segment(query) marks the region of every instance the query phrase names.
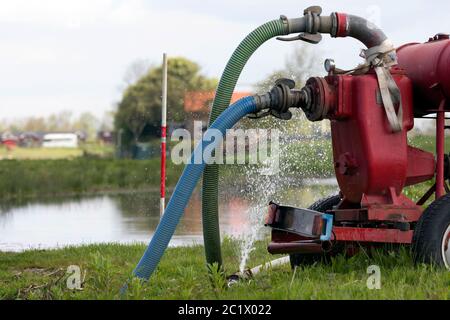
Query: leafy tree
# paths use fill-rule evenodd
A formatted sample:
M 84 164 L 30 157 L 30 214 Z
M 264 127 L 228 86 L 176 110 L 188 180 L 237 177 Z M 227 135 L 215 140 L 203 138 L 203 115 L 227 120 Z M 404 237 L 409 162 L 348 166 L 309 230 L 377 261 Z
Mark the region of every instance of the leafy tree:
M 25 123 L 23 127 L 23 131 L 38 132 L 45 132 L 47 129 L 46 119 L 43 117 L 30 117 L 25 120 Z
M 117 130 L 123 129 L 126 135 L 131 135 L 135 143 L 141 138 L 155 135 L 159 127 L 161 115 L 161 102 L 162 66 L 149 68 L 149 71 L 135 83 L 131 85 L 124 91 L 122 99 L 118 105 L 118 109 L 115 116 L 115 126 Z M 183 105 L 184 103 L 184 96 L 187 91 L 200 90 L 210 90 L 215 89 L 218 80 L 208 78 L 200 73 L 200 66 L 196 63 L 182 57 L 168 59 L 168 121 L 183 121 L 184 117 Z
M 138 59 L 134 61 L 133 61 L 128 67 L 125 73 L 123 80 L 127 87 L 134 84 L 147 73 L 151 66 L 148 60 L 144 59 Z
M 97 129 L 99 126 L 99 121 L 92 113 L 88 112 L 83 112 L 77 119 L 73 124 L 72 126 L 73 130 L 77 130 L 82 131 L 87 134 L 88 138 L 93 139 L 97 138 L 96 137 L 96 133 Z
M 67 110 L 54 114 L 50 115 L 47 120 L 47 131 L 58 132 L 58 131 L 63 132 L 69 130 L 70 130 L 72 123 L 72 112 Z
M 271 73 L 263 80 L 257 83 L 255 87 L 258 93 L 264 93 L 270 90 L 273 86 L 275 81 L 280 78 L 286 78 L 294 80 L 297 88 L 301 88 L 305 84 L 307 79 L 312 76 L 318 76 L 323 75 L 323 59 L 320 52 L 317 51 L 317 48 L 312 45 L 298 45 L 290 55 L 286 58 L 284 67 Z
M 85 112 L 76 118 L 73 118 L 71 111 L 63 111 L 61 112 L 52 114 L 46 117 L 38 116 L 32 116 L 21 119 L 17 119 L 9 123 L 3 120 L 4 128 L 0 131 L 23 132 L 67 132 L 79 130 L 88 134 L 90 138 L 95 138 L 97 129 L 100 127 L 100 122 L 91 112 Z M 107 122 L 105 122 L 105 127 L 107 126 Z M 104 121 L 108 121 L 106 117 Z M 110 125 L 108 129 L 112 129 Z
M 114 117 L 115 113 L 112 111 L 105 111 L 100 121 L 100 123 L 99 130 L 104 131 L 112 131 L 114 126 Z

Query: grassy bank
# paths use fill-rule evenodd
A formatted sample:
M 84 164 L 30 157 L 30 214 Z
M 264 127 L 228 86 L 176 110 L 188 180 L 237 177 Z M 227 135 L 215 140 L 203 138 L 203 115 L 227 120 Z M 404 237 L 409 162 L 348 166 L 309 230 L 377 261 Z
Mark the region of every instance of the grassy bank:
M 154 158 L 147 160 L 119 160 L 89 156 L 79 156 L 80 150 L 74 150 L 20 149 L 26 151 L 27 155 L 17 159 L 0 161 L 0 200 L 18 199 L 34 197 L 76 194 L 115 190 L 147 188 L 158 188 L 160 180 L 160 162 L 158 158 Z M 284 151 L 280 158 L 283 173 L 288 175 L 297 174 L 302 177 L 313 177 L 332 176 L 332 164 L 328 141 L 320 141 L 313 144 L 303 142 L 296 144 L 294 149 L 290 148 Z M 222 165 L 221 170 L 222 183 L 236 184 L 237 179 L 245 179 L 242 173 L 246 170 L 240 165 Z M 168 160 L 167 175 L 167 186 L 174 186 L 185 165 L 175 165 Z M 56 158 L 65 155 L 66 159 L 41 159 L 44 158 Z M 99 150 L 91 150 L 85 154 L 92 155 Z M 324 149 L 329 151 L 324 156 L 320 156 Z M 15 149 L 17 154 L 19 149 Z
M 407 249 L 396 252 L 382 253 L 376 250 L 370 258 L 368 253 L 361 253 L 352 258 L 337 257 L 329 264 L 320 264 L 299 268 L 293 273 L 288 265 L 263 271 L 251 281 L 241 282 L 228 289 L 224 288 L 222 278 L 217 275 L 210 281 L 204 264 L 203 247 L 196 246 L 187 248 L 174 248 L 168 249 L 151 281 L 142 285 L 139 281 L 131 281 L 130 287 L 125 298 L 134 299 L 390 299 L 450 299 L 450 273 L 442 269 L 437 269 L 427 265 L 414 266 Z M 118 291 L 127 279 L 145 249 L 144 245 L 95 245 L 46 251 L 29 251 L 21 253 L 0 253 L 0 298 L 5 299 L 119 299 Z M 236 271 L 239 263 L 239 247 L 237 242 L 226 240 L 224 246 L 224 255 L 228 274 Z M 69 265 L 79 265 L 84 279 L 81 290 L 67 290 L 66 282 L 68 275 L 66 271 Z M 379 266 L 381 271 L 381 290 L 369 290 L 366 285 L 368 276 L 367 267 L 374 264 Z M 266 253 L 263 243 L 259 243 L 257 250 L 253 251 L 248 265 L 253 266 L 274 258 Z
M 85 156 L 48 160 L 0 160 L 0 200 L 16 199 L 43 196 L 49 196 L 75 194 L 127 189 L 150 188 L 158 188 L 160 171 L 158 158 L 137 161 L 129 160 L 116 160 L 109 158 L 101 158 L 88 155 L 103 154 L 107 151 L 93 146 L 89 152 L 83 151 Z M 299 178 L 306 177 L 328 177 L 333 176 L 333 163 L 331 149 L 331 142 L 327 140 L 312 140 L 308 141 L 300 141 L 289 144 L 281 150 L 280 161 L 281 176 Z M 221 183 L 234 185 L 240 181 L 245 182 L 244 173 L 247 169 L 239 165 L 223 165 L 221 169 Z M 185 165 L 175 165 L 168 160 L 167 177 L 167 185 L 174 186 Z M 429 151 L 434 150 L 434 142 L 433 137 L 418 136 L 410 139 L 411 144 Z M 419 194 L 425 192 L 424 186 L 412 187 L 411 192 Z M 40 152 L 55 152 L 55 157 L 59 150 L 46 150 L 40 149 Z M 42 157 L 50 157 L 49 154 L 41 154 Z M 26 152 L 39 152 L 31 149 Z
M 128 160 L 96 159 L 76 158 L 71 160 L 67 159 L 53 160 L 6 160 L 0 161 L 0 200 L 17 199 L 25 197 L 52 196 L 111 190 L 157 187 L 159 183 L 160 164 L 158 159 L 145 160 L 139 161 Z M 168 170 L 167 183 L 171 185 L 175 184 L 183 167 L 169 164 Z
M 16 147 L 11 150 L 7 150 L 3 145 L 0 145 L 0 160 L 6 159 L 13 160 L 39 160 L 62 159 L 70 159 L 85 156 L 90 156 L 106 158 L 114 155 L 114 145 L 102 145 L 94 143 L 84 143 L 78 148 L 30 148 Z
M 15 148 L 9 152 L 5 147 L 0 147 L 0 160 L 6 159 L 11 160 L 39 160 L 46 159 L 44 160 L 55 159 L 63 159 L 81 157 L 83 154 L 83 150 L 79 148 L 54 148 L 50 149 L 36 148 Z

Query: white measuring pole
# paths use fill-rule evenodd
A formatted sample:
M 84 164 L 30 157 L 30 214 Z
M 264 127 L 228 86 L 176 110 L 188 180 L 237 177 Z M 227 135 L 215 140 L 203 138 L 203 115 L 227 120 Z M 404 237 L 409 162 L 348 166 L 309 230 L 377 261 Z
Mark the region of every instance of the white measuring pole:
M 160 215 L 162 218 L 165 208 L 165 192 L 166 170 L 166 145 L 167 125 L 166 121 L 167 117 L 167 54 L 165 53 L 163 54 L 162 81 L 162 107 L 161 130 L 161 171 L 160 194 Z

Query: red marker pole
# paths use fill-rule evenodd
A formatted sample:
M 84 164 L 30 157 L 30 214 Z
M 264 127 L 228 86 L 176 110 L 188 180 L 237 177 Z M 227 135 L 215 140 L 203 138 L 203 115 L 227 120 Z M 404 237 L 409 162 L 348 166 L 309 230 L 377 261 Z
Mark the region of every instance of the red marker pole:
M 166 122 L 167 110 L 167 55 L 165 52 L 163 55 L 163 60 L 162 91 L 162 107 L 161 130 L 161 171 L 160 194 L 160 216 L 162 216 L 164 212 L 165 206 L 165 192 L 166 170 L 166 142 L 167 126 Z

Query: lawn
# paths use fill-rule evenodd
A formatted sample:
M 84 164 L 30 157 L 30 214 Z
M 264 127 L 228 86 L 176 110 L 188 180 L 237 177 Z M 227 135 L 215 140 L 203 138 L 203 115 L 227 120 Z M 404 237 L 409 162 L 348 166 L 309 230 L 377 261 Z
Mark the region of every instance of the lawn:
M 88 152 L 84 151 L 84 156 L 74 156 L 80 151 L 68 149 L 15 149 L 15 152 L 25 152 L 24 158 L 0 161 L 0 200 L 4 200 L 63 195 L 71 195 L 107 191 L 117 191 L 125 189 L 139 189 L 158 188 L 160 181 L 160 159 L 156 157 L 146 160 L 138 160 L 105 158 L 93 156 L 102 152 L 91 147 Z M 300 177 L 328 177 L 332 175 L 333 168 L 329 150 L 323 157 L 314 150 L 319 149 L 327 149 L 329 142 L 325 141 L 320 141 L 314 144 L 302 143 L 294 150 L 287 148 L 281 156 L 282 175 Z M 240 165 L 221 165 L 221 184 L 236 183 L 236 179 L 244 179 L 243 171 L 247 168 Z M 167 186 L 174 187 L 185 165 L 176 165 L 171 161 L 167 162 Z M 31 156 L 35 151 L 36 154 L 33 159 L 23 159 Z M 314 158 L 318 159 L 315 161 L 306 161 Z M 71 151 L 74 157 L 68 157 Z M 49 159 L 52 155 L 56 158 Z M 58 155 L 63 158 L 57 159 Z
M 4 146 L 0 145 L 0 160 L 38 160 L 71 159 L 84 156 L 105 157 L 112 157 L 114 153 L 114 146 L 110 145 L 102 145 L 95 143 L 84 143 L 78 148 L 30 148 L 16 147 L 9 151 Z
M 20 253 L 0 253 L 0 298 L 7 299 L 213 299 L 421 299 L 450 299 L 450 272 L 427 265 L 414 265 L 407 248 L 403 248 L 399 251 L 385 251 L 363 252 L 351 258 L 337 257 L 331 263 L 300 267 L 293 272 L 289 265 L 264 270 L 249 281 L 242 281 L 227 289 L 221 275 L 209 276 L 205 265 L 202 246 L 171 248 L 167 250 L 156 272 L 149 282 L 142 283 L 136 279 L 130 281 L 127 293 L 122 297 L 118 293 L 123 284 L 130 279 L 130 275 L 146 246 L 137 244 L 131 245 L 106 244 L 41 251 L 28 251 Z M 226 264 L 226 274 L 235 273 L 239 263 L 239 245 L 237 241 L 225 239 L 223 252 Z M 66 281 L 70 274 L 65 272 L 70 264 L 80 266 L 83 280 L 81 290 L 71 290 L 67 288 Z M 379 265 L 381 273 L 381 290 L 368 290 L 366 283 L 368 278 L 367 269 L 371 265 Z M 249 264 L 251 267 L 275 258 L 265 252 L 265 242 L 260 242 L 252 253 Z
M 155 188 L 159 187 L 160 162 L 158 157 L 147 160 L 117 160 L 112 158 L 113 151 L 111 146 L 102 146 L 94 144 L 85 144 L 82 149 L 36 149 L 16 148 L 12 154 L 12 160 L 0 160 L 0 200 L 27 198 L 41 196 L 70 195 L 103 191 L 117 191 L 125 189 L 140 189 Z M 324 178 L 333 176 L 334 171 L 330 140 L 313 139 L 288 144 L 281 150 L 280 159 L 280 176 L 288 178 Z M 240 165 L 221 165 L 221 184 L 236 183 L 236 179 L 244 179 L 243 173 L 247 168 Z M 167 185 L 172 188 L 176 183 L 185 165 L 175 165 L 170 159 L 167 164 Z M 432 137 L 424 136 L 417 136 L 410 139 L 411 144 L 429 151 L 434 150 L 434 141 Z M 417 194 L 424 193 L 429 182 L 421 186 L 408 188 L 406 192 Z M 0 147 L 0 158 L 5 157 L 6 150 Z
M 3 147 L 0 147 L 0 160 L 9 159 L 9 160 L 14 159 L 20 160 L 31 159 L 37 160 L 48 159 L 65 159 L 70 158 L 79 157 L 83 155 L 83 150 L 80 148 L 22 148 L 18 147 L 13 149 L 10 151 Z

